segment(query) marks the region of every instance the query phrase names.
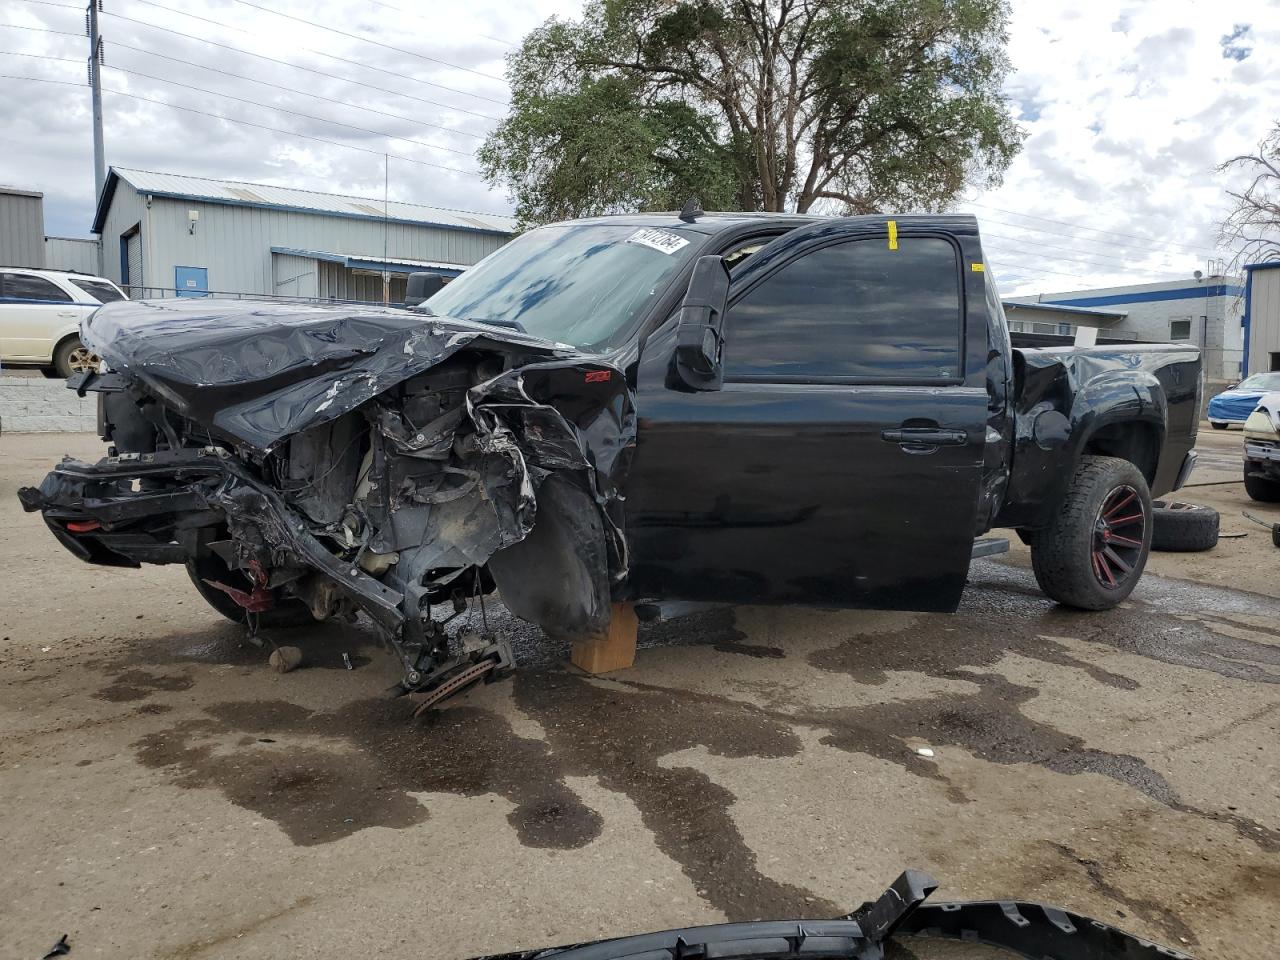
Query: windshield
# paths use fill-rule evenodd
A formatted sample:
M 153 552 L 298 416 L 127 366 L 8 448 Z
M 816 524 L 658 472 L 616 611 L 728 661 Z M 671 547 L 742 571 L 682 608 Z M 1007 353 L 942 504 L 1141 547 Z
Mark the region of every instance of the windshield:
M 1248 377 L 1239 384 L 1236 389 L 1241 390 L 1250 390 L 1265 391 L 1280 390 L 1280 372 L 1267 372 L 1252 375 Z
M 476 321 L 515 324 L 531 335 L 589 350 L 602 348 L 630 326 L 649 306 L 675 272 L 699 249 L 701 234 L 665 228 L 639 228 L 633 225 L 599 223 L 542 227 L 520 236 L 454 280 L 423 304 L 432 314 Z

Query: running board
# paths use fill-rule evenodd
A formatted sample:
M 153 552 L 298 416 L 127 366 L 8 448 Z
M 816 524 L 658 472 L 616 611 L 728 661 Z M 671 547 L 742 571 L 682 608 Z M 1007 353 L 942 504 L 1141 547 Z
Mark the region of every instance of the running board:
M 1010 541 L 1006 538 L 987 537 L 976 539 L 973 544 L 971 555 L 973 559 L 1007 553 L 1010 548 Z

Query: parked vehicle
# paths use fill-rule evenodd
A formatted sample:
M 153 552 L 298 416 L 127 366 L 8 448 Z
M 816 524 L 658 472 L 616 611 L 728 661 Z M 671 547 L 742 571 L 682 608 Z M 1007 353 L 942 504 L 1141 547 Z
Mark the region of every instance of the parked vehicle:
M 1280 391 L 1263 395 L 1244 424 L 1244 483 L 1246 491 L 1253 500 L 1260 502 L 1280 502 Z
M 1253 411 L 1264 394 L 1270 391 L 1280 391 L 1280 372 L 1264 372 L 1251 375 L 1229 389 L 1210 399 L 1207 410 L 1207 417 L 1214 429 L 1226 429 L 1233 423 L 1243 424 Z
M 1198 351 L 1184 344 L 1014 350 L 972 216 L 819 217 L 691 212 L 578 220 L 526 232 L 412 310 L 198 301 L 106 305 L 85 322 L 84 336 L 113 372 L 73 377 L 72 387 L 104 393 L 104 432 L 115 452 L 95 465 L 66 460 L 21 499 L 75 555 L 96 564 L 185 563 L 202 594 L 224 614 L 292 624 L 362 611 L 382 627 L 405 667 L 404 688 L 419 692 L 482 664 L 452 660 L 431 606 L 498 589 L 509 610 L 558 636 L 592 635 L 608 625 L 612 602 L 648 598 L 950 611 L 960 602 L 976 537 L 995 526 L 1014 527 L 1030 543 L 1036 579 L 1049 597 L 1074 608 L 1109 609 L 1127 597 L 1142 573 L 1152 541 L 1152 496 L 1179 488 L 1192 468 L 1202 379 Z
M 0 266 L 0 361 L 11 366 L 41 366 L 48 375 L 65 378 L 76 372 L 97 369 L 98 357 L 81 342 L 79 335 L 81 321 L 103 304 L 128 299 L 111 280 L 73 272 Z

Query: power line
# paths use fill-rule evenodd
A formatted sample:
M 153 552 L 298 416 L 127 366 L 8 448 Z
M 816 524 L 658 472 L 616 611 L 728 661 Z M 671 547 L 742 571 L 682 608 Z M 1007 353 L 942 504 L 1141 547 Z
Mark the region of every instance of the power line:
M 483 179 L 483 175 L 475 171 L 445 165 L 406 156 L 390 154 L 383 151 L 283 129 L 242 119 L 230 117 L 136 94 L 104 87 L 104 92 L 123 97 L 232 123 L 374 155 L 380 157 L 386 156 L 397 160 Z M 82 88 L 88 85 L 83 82 L 58 80 L 47 78 L 0 74 L 0 79 L 19 80 Z M 80 63 L 76 60 L 70 62 Z
M 232 0 L 236 3 L 354 40 L 371 44 L 392 51 L 486 78 L 505 83 L 504 78 L 440 59 L 348 32 L 267 7 L 247 0 Z M 148 2 L 148 0 L 139 0 L 139 2 Z
M 438 21 L 431 20 L 411 10 L 378 0 L 368 0 L 371 4 L 411 16 L 425 23 L 438 27 Z M 518 43 L 484 34 L 477 33 L 476 36 L 510 47 L 518 47 Z
M 115 41 L 111 42 L 112 47 L 130 50 L 183 65 L 193 67 L 233 78 L 326 102 L 349 107 L 403 121 L 437 129 L 474 139 L 484 139 L 483 135 L 471 133 L 457 128 L 385 111 L 364 105 L 350 103 L 346 101 L 252 77 L 174 57 Z
M 239 54 L 340 82 L 347 83 L 486 120 L 499 122 L 501 118 L 453 105 L 425 98 L 266 56 L 215 41 L 124 17 L 117 17 L 175 35 L 224 49 Z M 268 81 L 245 76 L 154 51 L 112 40 L 112 46 L 130 50 L 150 56 L 156 57 L 268 86 L 279 86 Z M 80 39 L 83 34 L 38 27 L 0 23 L 0 27 L 39 32 Z M 425 123 L 415 118 L 414 123 Z M 319 96 L 308 92 L 307 96 Z M 281 89 L 291 89 L 280 85 Z
M 1062 254 L 1040 254 L 1056 261 L 1069 261 L 1102 268 L 1112 268 L 1116 265 L 1116 260 L 1108 260 L 1101 255 L 1093 255 L 1056 245 L 1042 243 L 983 230 L 982 235 L 984 242 L 988 240 L 999 240 L 1012 244 L 1029 245 L 1067 251 L 1078 256 L 1066 256 Z M 1176 269 L 1176 265 L 1170 262 L 1168 253 L 1156 265 Z M 1190 253 L 1179 256 L 1191 257 Z M 1131 260 L 1141 259 L 1137 257 L 1130 257 Z
M 471 133 L 458 128 L 426 121 L 416 117 L 410 117 L 377 109 L 366 105 L 356 104 L 323 95 L 244 75 L 171 56 L 112 40 L 111 47 L 125 49 L 248 82 L 308 97 L 313 99 L 350 107 L 423 126 L 431 127 L 475 139 L 484 139 L 483 135 Z M 498 119 L 479 114 L 472 114 L 492 120 Z M 448 109 L 447 105 L 437 104 Z M 460 111 L 468 113 L 473 111 Z
M 106 16 L 190 40 L 196 41 L 244 55 L 378 90 L 450 109 L 473 113 L 460 107 L 456 107 L 334 75 L 252 52 L 230 45 L 110 11 L 102 11 Z M 509 105 L 508 101 L 399 73 L 356 60 L 304 47 L 298 49 L 330 60 L 390 76 L 402 83 L 406 80 L 449 92 L 490 102 L 504 107 Z M 165 11 L 225 29 L 245 34 L 252 37 L 257 36 L 252 31 L 148 0 L 134 0 Z M 20 0 L 20 2 L 36 4 L 81 13 L 81 8 L 47 0 Z M 492 120 L 499 119 L 482 114 L 474 114 Z
M 1015 229 L 1040 233 L 1071 240 L 1076 240 L 1080 243 L 1092 246 L 1094 250 L 1102 248 L 1118 250 L 1125 252 L 1135 250 L 1145 253 L 1160 251 L 1166 255 L 1191 256 L 1200 255 L 1176 250 L 1157 244 L 1144 244 L 1119 242 L 1105 238 L 1075 237 L 1022 224 L 983 217 L 981 223 L 990 223 Z M 1018 239 L 1020 242 L 1078 253 L 1089 253 L 1076 247 L 1059 244 L 1052 244 L 1039 241 Z
M 197 92 L 237 101 L 245 104 L 289 114 L 305 119 L 342 127 L 359 132 L 415 144 L 432 149 L 468 157 L 473 156 L 470 152 L 373 129 L 367 128 L 274 105 L 161 77 L 108 64 L 109 68 L 121 73 L 184 88 Z M 0 50 L 0 54 L 63 62 L 80 62 L 73 59 Z
M 460 95 L 487 101 L 504 107 L 509 105 L 508 101 L 456 88 L 389 70 L 364 62 L 309 48 L 299 47 L 305 52 L 352 66 L 387 75 L 401 82 L 407 80 Z M 290 66 L 297 66 L 232 46 L 156 25 L 139 19 L 107 11 L 107 15 L 114 18 L 227 49 L 250 56 Z M 253 32 L 243 28 L 167 6 L 151 0 L 134 0 L 147 5 L 218 27 L 256 37 Z M 49 0 L 23 0 L 23 2 L 36 2 L 49 3 Z M 297 67 L 312 72 L 319 72 L 303 67 Z M 347 81 L 357 83 L 361 81 Z
M 971 205 L 1007 214 L 1064 226 L 1077 230 L 1086 230 L 1136 240 L 1149 245 L 1182 247 L 1194 251 L 1198 254 L 1212 252 L 1211 248 L 1181 243 L 1174 241 L 1163 241 L 1148 237 L 1091 227 L 1060 220 L 1032 215 L 993 206 L 975 201 L 965 201 Z M 1024 229 L 1035 230 L 1039 229 L 1028 226 Z M 1040 232 L 1052 233 L 1052 231 L 1041 231 Z

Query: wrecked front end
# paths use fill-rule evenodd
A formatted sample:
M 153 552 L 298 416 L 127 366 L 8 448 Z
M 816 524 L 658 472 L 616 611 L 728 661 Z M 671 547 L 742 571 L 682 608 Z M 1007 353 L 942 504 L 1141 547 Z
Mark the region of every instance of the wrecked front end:
M 497 587 L 510 611 L 558 635 L 591 633 L 607 625 L 611 590 L 627 569 L 618 490 L 635 440 L 633 400 L 620 371 L 592 356 L 518 333 L 404 311 L 189 300 L 113 304 L 95 313 L 82 333 L 112 372 L 80 375 L 70 383 L 80 391 L 102 393 L 103 435 L 114 447 L 96 465 L 66 459 L 36 488 L 19 491 L 26 510 L 40 510 L 52 532 L 74 555 L 99 564 L 184 563 L 201 593 L 218 611 L 247 623 L 280 626 L 363 613 L 379 627 L 404 667 L 404 690 L 429 693 L 467 676 L 510 665 L 501 643 L 452 653 L 436 609 L 458 610 Z

